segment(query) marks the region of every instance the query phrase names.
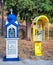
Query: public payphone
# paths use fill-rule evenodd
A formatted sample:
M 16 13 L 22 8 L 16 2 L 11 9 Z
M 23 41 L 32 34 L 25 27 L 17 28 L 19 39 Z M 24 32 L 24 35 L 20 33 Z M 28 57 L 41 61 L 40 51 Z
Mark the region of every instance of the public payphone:
M 43 15 L 36 17 L 33 21 L 32 23 L 33 27 L 33 35 L 32 35 L 34 43 L 36 43 L 34 45 L 35 49 L 34 47 L 35 53 L 35 55 L 38 56 L 42 56 L 42 42 L 48 39 L 46 38 L 49 38 L 49 24 L 48 26 L 49 22 L 49 21 L 47 17 Z M 46 28 L 47 28 L 47 32 L 48 32 L 46 35 Z M 46 26 L 47 24 L 47 27 Z

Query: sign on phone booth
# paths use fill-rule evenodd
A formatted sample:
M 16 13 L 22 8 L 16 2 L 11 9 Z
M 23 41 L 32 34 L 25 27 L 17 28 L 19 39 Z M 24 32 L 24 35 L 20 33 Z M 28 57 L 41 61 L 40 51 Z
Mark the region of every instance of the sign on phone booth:
M 16 21 L 16 16 L 11 12 L 8 16 L 6 22 L 5 20 L 4 26 L 6 29 L 6 39 L 5 37 L 6 43 L 6 55 L 3 60 L 6 61 L 14 61 L 19 60 L 18 53 L 18 38 L 19 40 L 18 35 L 18 28 L 20 25 L 20 23 Z

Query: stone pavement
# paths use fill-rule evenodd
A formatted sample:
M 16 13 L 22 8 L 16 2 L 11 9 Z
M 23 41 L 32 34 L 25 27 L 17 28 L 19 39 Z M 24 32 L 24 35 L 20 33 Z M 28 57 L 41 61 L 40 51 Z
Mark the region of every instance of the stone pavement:
M 19 61 L 7 61 L 7 62 L 2 60 L 1 58 L 0 61 L 0 65 L 53 65 L 53 60 L 33 60 L 27 59 Z

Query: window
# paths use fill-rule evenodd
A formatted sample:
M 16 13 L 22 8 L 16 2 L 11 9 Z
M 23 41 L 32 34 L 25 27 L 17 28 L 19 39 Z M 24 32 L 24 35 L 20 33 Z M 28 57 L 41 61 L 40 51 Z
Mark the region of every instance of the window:
M 9 38 L 15 38 L 15 29 L 14 28 L 10 28 L 9 31 Z

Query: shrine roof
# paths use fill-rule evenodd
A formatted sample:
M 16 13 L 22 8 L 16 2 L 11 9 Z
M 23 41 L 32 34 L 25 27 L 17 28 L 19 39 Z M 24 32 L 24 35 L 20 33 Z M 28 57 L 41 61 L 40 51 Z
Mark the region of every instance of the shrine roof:
M 9 14 L 7 17 L 7 19 L 4 23 L 5 28 L 6 27 L 12 24 L 16 26 L 19 26 L 20 24 L 20 23 L 16 21 L 16 16 L 13 14 Z

